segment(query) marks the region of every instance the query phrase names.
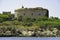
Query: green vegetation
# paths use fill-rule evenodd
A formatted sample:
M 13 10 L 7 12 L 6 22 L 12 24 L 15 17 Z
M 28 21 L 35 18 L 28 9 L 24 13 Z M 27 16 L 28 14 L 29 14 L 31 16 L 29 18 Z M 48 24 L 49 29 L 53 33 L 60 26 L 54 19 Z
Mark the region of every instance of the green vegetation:
M 12 18 L 11 15 L 0 14 L 0 22 L 12 20 L 10 19 Z
M 6 14 L 0 14 L 0 36 L 41 36 L 41 37 L 44 37 L 45 36 L 45 37 L 54 37 L 54 36 L 60 36 L 60 19 L 56 17 L 51 17 L 51 18 L 48 18 L 44 16 L 41 16 L 35 19 L 35 18 L 28 18 L 28 17 L 24 17 L 24 19 L 20 21 L 19 21 L 15 19 L 15 20 L 12 20 L 12 18 L 10 14 L 9 15 L 8 14 L 6 15 Z M 58 32 L 56 32 L 56 33 L 54 32 L 56 35 L 52 34 L 47 35 L 47 32 L 45 34 L 42 34 L 43 32 L 47 31 L 47 28 L 49 32 L 51 31 L 53 33 L 54 30 L 58 30 Z M 29 33 L 32 33 L 32 35 L 29 35 Z M 53 29 L 56 28 L 56 29 Z M 31 32 L 28 32 L 31 31 Z M 25 32 L 25 35 L 24 32 Z M 38 31 L 40 31 L 38 32 Z M 33 33 L 32 32 L 33 32 Z M 39 33 L 40 32 L 40 33 Z M 28 33 L 28 34 L 27 33 Z M 45 34 L 46 34 L 46 35 Z M 58 35 L 57 35 L 58 34 Z

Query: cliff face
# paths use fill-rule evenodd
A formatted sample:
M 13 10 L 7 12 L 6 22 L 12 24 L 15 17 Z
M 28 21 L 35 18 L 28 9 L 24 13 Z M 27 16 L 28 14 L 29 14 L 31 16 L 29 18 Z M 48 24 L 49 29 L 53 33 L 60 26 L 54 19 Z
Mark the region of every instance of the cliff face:
M 26 17 L 31 18 L 36 18 L 40 16 L 47 16 L 47 18 L 49 13 L 47 9 L 39 8 L 23 8 L 15 10 L 15 18 L 17 18 L 17 19 Z

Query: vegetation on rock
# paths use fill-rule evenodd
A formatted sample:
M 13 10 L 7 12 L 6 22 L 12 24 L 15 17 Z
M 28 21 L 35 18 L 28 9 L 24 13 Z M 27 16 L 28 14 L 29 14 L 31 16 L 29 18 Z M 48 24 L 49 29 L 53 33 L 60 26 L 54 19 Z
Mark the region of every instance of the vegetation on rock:
M 57 37 L 55 36 L 60 37 L 60 19 L 56 17 L 54 17 L 48 18 L 44 16 L 44 17 L 41 16 L 35 19 L 33 18 L 27 18 L 29 17 L 23 18 L 25 19 L 20 21 L 16 20 L 13 20 L 12 22 L 11 18 L 12 20 L 11 15 L 8 15 L 0 14 L 0 36 L 21 36 L 19 37 L 24 36 L 28 36 L 35 37 L 33 36 L 37 37 L 35 36 L 40 37 Z

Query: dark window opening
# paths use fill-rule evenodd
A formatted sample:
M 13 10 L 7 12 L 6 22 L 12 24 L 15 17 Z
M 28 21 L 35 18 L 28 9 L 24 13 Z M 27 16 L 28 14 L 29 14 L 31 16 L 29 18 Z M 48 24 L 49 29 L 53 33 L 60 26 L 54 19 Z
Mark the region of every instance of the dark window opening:
M 40 12 L 39 15 L 41 15 Z
M 25 16 L 25 13 L 24 14 Z
M 30 14 L 33 15 L 33 14 L 34 13 Z

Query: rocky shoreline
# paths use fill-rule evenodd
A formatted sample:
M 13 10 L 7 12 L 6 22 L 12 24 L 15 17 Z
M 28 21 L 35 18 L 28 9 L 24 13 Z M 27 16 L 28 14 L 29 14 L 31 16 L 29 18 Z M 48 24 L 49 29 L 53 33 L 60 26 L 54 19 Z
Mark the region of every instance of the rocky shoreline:
M 20 30 L 16 29 L 8 30 L 1 28 L 0 29 L 1 29 L 0 32 L 0 37 L 60 37 L 60 30 L 56 29 L 58 28 L 53 28 L 53 30 L 45 29 L 41 29 L 41 28 L 38 30 L 22 30 L 18 29 Z

